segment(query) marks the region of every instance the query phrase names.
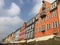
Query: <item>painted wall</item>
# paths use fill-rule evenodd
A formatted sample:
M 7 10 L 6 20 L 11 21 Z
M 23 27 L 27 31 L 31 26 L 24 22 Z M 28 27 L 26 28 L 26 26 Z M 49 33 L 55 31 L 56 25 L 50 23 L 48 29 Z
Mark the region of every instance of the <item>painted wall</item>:
M 46 17 L 43 19 L 40 18 L 40 13 L 44 12 L 42 11 L 42 7 L 39 12 L 39 15 L 37 15 L 38 19 L 38 20 L 35 25 L 35 38 L 45 36 L 50 35 L 54 33 L 56 30 L 58 33 L 59 27 L 59 23 L 58 23 L 58 27 L 57 28 L 53 28 L 52 25 L 53 22 L 56 21 L 58 22 L 59 20 L 58 19 L 58 13 L 57 9 L 53 10 L 56 12 L 56 16 L 54 17 L 52 17 L 52 12 L 45 10 L 46 12 Z M 51 5 L 49 2 L 45 2 L 46 6 L 46 8 L 47 10 L 50 6 L 50 10 L 52 10 Z M 44 33 L 40 31 L 40 28 L 43 26 L 41 25 L 45 25 L 46 27 L 45 28 L 45 32 Z M 50 29 L 49 30 L 47 29 L 47 24 L 50 24 Z M 50 15 L 50 18 L 49 19 L 45 18 L 49 15 Z M 56 4 L 56 3 L 55 2 L 55 4 Z M 60 11 L 60 10 L 59 9 L 59 11 Z
M 59 23 L 59 28 L 60 26 L 60 0 L 58 0 L 58 11 Z M 60 28 L 59 30 L 59 36 L 60 34 Z

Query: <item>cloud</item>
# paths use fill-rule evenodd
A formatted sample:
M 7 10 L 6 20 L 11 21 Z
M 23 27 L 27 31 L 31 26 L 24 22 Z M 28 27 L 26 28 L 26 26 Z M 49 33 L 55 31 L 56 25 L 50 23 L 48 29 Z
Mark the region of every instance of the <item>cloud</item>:
M 0 26 L 10 25 L 13 24 L 11 25 L 15 25 L 19 24 L 20 21 L 23 22 L 18 16 L 14 16 L 16 17 L 0 17 Z
M 4 5 L 4 0 L 0 0 L 0 7 L 1 9 Z
M 36 3 L 35 4 L 29 14 L 29 15 L 33 15 L 33 16 L 37 14 L 39 11 L 42 3 L 40 2 L 43 0 L 34 0 L 32 1 Z
M 10 9 L 8 9 L 7 13 L 8 11 L 8 15 L 9 13 L 11 16 L 18 15 L 20 13 L 21 9 L 14 3 L 12 3 Z
M 56 0 L 45 0 L 51 3 Z
M 19 17 L 19 15 L 21 11 L 20 7 L 16 4 L 13 2 L 12 1 L 11 5 L 9 9 L 5 9 L 2 7 L 6 6 L 3 4 L 5 4 L 4 0 L 2 0 L 4 1 L 0 0 L 1 4 L 0 5 L 1 9 L 0 7 L 0 41 L 5 37 L 12 32 L 13 32 L 18 28 L 21 26 L 24 21 Z
M 20 7 L 14 3 L 12 1 L 10 8 L 8 9 L 3 9 L 5 8 L 1 9 L 0 7 L 0 16 L 18 16 L 21 11 Z
M 5 37 L 6 36 L 10 33 L 15 31 L 16 29 L 20 27 L 21 24 L 22 26 L 23 20 L 18 17 L 0 17 L 0 39 L 1 39 Z M 3 35 L 4 35 L 4 36 L 3 37 Z M 1 37 L 2 37 L 2 38 L 1 38 Z

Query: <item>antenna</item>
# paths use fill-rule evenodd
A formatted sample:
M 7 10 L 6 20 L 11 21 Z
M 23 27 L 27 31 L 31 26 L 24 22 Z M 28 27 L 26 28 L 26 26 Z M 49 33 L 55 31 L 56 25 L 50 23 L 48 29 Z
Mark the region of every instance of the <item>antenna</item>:
M 45 0 L 41 1 L 44 3 Z

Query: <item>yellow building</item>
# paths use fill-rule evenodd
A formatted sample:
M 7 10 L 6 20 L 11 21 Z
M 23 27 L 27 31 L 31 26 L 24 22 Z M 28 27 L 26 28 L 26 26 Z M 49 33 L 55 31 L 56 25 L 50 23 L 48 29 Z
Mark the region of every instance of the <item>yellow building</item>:
M 6 37 L 3 41 L 5 43 L 9 43 L 13 42 L 13 40 L 15 37 L 15 33 L 12 33 Z
M 58 12 L 59 18 L 60 20 L 60 0 L 57 0 L 58 4 L 57 2 L 58 6 Z M 60 21 L 59 21 L 59 22 L 60 22 Z

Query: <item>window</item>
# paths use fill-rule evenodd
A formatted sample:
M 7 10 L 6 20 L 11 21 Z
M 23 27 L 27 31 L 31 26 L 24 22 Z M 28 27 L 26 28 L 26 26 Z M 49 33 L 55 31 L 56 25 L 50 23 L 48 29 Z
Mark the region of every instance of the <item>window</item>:
M 27 30 L 29 30 L 29 27 L 27 27 Z
M 25 40 L 27 38 L 27 34 L 25 34 Z
M 48 7 L 47 11 L 50 11 L 50 7 Z
M 46 18 L 42 18 L 44 19 L 41 19 L 41 22 L 44 22 Z
M 50 15 L 47 15 L 46 18 L 46 20 L 50 19 Z
M 33 38 L 33 31 L 31 31 L 31 38 Z
M 35 21 L 34 17 L 33 19 L 33 23 Z
M 30 32 L 29 34 L 29 39 L 30 37 Z
M 53 11 L 52 13 L 52 17 L 55 17 L 56 15 L 56 11 Z
M 24 34 L 24 40 L 26 38 L 26 34 Z
M 47 29 L 50 29 L 50 24 L 47 24 Z
M 36 19 L 38 19 L 37 16 Z
M 31 29 L 31 26 L 28 28 Z
M 29 38 L 29 33 L 27 33 L 27 38 Z
M 55 21 L 52 23 L 53 27 L 53 28 L 57 28 L 58 27 L 58 23 L 59 22 Z
M 32 28 L 34 28 L 34 24 L 33 23 Z
M 42 30 L 45 30 L 45 27 L 47 26 L 43 25 L 42 26 Z
M 54 2 L 53 4 L 52 2 L 52 7 L 53 9 L 56 8 L 56 2 Z
M 30 38 L 30 33 L 28 33 L 28 38 Z
M 47 5 L 43 4 L 42 5 L 42 10 L 45 10 L 45 6 Z

